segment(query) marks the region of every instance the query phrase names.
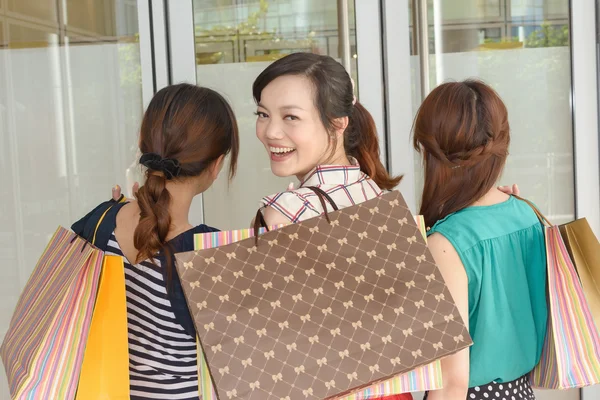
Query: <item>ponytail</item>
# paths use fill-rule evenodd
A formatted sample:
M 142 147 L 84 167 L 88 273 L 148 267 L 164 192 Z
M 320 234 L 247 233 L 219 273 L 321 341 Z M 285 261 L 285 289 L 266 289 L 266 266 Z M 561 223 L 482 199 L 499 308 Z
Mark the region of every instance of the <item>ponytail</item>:
M 147 179 L 145 183 L 138 191 L 135 195 L 140 211 L 140 220 L 134 232 L 134 245 L 138 252 L 136 263 L 140 262 L 147 259 L 153 260 L 160 251 L 163 249 L 167 264 L 166 271 L 169 278 L 172 276 L 172 255 L 169 246 L 166 246 L 171 223 L 171 217 L 169 213 L 169 208 L 171 200 L 171 196 L 169 192 L 166 188 L 166 177 L 161 173 L 148 171 L 147 174 Z
M 353 107 L 349 120 L 349 125 L 344 135 L 344 147 L 347 154 L 355 158 L 360 165 L 362 171 L 368 175 L 381 189 L 390 190 L 394 188 L 400 183 L 402 176 L 393 177 L 388 172 L 380 160 L 380 155 L 379 142 L 375 123 L 370 113 L 357 101 Z

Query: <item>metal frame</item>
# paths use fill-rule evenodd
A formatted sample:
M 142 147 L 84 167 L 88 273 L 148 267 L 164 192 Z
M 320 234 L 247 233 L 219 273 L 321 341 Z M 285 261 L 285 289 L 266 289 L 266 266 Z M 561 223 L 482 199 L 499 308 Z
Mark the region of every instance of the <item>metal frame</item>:
M 420 61 L 420 66 L 419 70 L 420 74 L 421 100 L 423 100 L 429 94 L 430 90 L 429 73 L 430 73 L 429 62 L 429 36 L 428 9 L 427 0 L 415 0 L 413 5 L 416 5 L 417 27 L 418 37 L 417 37 L 419 61 Z
M 337 0 L 338 20 L 339 53 L 343 65 L 350 74 L 351 71 L 351 57 L 350 42 L 349 13 L 348 0 Z
M 387 165 L 387 157 L 385 109 L 385 86 L 382 61 L 383 57 L 383 48 L 381 22 L 381 9 L 380 2 L 371 0 L 355 0 L 357 58 L 358 78 L 357 84 L 360 102 L 367 108 L 373 117 L 376 125 L 379 138 L 380 152 L 383 165 Z
M 196 75 L 196 51 L 193 8 L 192 0 L 168 1 L 168 19 L 169 35 L 170 59 L 171 81 L 175 83 L 185 82 L 195 84 L 197 80 Z
M 150 5 L 149 9 L 150 13 L 151 31 L 153 58 L 155 89 L 157 91 L 171 83 L 170 68 L 169 62 L 170 56 L 169 52 L 168 31 L 168 17 L 167 0 L 148 0 Z M 146 0 L 138 0 L 142 2 Z
M 571 33 L 572 79 L 572 94 L 574 137 L 575 180 L 575 200 L 577 217 L 586 217 L 596 235 L 600 236 L 600 154 L 598 131 L 598 72 L 596 60 L 596 17 L 594 0 L 577 0 L 571 2 L 571 21 L 578 21 L 570 24 Z M 590 398 L 600 398 L 600 390 L 597 387 L 583 390 L 584 396 Z M 588 397 L 592 393 L 596 394 Z
M 410 95 L 411 81 L 409 30 L 406 25 L 397 21 L 409 21 L 409 11 L 406 3 L 395 0 L 382 0 L 382 12 L 384 28 L 384 44 L 383 49 L 385 74 L 387 113 L 387 143 L 388 169 L 393 175 L 406 174 L 399 187 L 408 205 L 414 214 L 417 210 L 414 174 L 415 170 L 415 154 L 411 142 L 411 130 L 413 118 L 413 111 L 412 96 Z

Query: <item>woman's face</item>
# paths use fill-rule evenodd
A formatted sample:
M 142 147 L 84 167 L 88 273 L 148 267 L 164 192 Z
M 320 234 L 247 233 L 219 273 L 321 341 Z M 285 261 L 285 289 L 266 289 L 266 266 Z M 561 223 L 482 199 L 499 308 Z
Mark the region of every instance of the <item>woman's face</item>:
M 256 133 L 269 155 L 272 172 L 279 177 L 296 176 L 300 180 L 315 167 L 323 162 L 330 152 L 331 136 L 321 121 L 319 113 L 314 103 L 315 95 L 312 83 L 304 76 L 280 76 L 266 86 L 261 93 L 261 99 L 257 109 Z

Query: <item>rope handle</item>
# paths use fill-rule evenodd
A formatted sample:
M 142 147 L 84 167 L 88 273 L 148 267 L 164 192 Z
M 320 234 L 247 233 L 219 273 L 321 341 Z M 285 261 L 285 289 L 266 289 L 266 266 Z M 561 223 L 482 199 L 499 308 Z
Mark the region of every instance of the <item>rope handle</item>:
M 516 198 L 524 202 L 530 206 L 540 221 L 544 226 L 552 227 L 554 226 L 543 214 L 532 202 L 517 195 L 512 195 Z

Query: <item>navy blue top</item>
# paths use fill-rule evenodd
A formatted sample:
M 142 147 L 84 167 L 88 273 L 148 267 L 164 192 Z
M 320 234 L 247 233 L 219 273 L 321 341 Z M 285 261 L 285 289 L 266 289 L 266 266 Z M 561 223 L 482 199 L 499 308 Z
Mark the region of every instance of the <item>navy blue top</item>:
M 91 211 L 84 217 L 72 225 L 71 229 L 80 236 L 96 246 L 101 250 L 106 251 L 111 237 L 116 227 L 116 217 L 122 206 L 126 204 L 114 200 L 110 200 L 101 204 Z M 167 288 L 167 296 L 171 303 L 177 321 L 189 335 L 195 337 L 196 333 L 192 318 L 187 305 L 179 277 L 175 265 L 175 258 L 173 255 L 173 273 L 169 281 L 165 269 L 162 269 Z M 200 233 L 215 232 L 220 230 L 201 224 L 173 238 L 169 243 L 173 253 L 185 252 L 194 250 L 194 235 Z M 164 256 L 161 252 L 156 258 L 164 265 Z M 102 218 L 101 223 L 96 232 L 96 227 Z

